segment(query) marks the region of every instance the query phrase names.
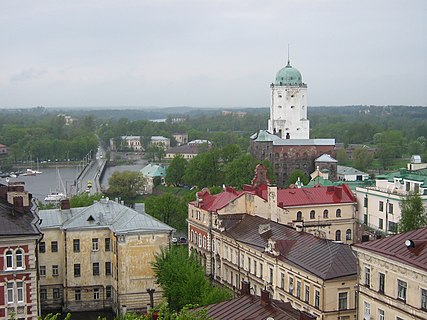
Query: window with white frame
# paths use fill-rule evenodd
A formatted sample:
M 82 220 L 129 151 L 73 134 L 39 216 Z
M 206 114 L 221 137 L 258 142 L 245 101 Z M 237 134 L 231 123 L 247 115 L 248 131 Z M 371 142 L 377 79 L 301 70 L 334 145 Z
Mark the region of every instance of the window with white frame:
M 328 218 L 328 211 L 326 208 L 323 212 L 323 218 L 326 219 Z
M 370 320 L 371 310 L 371 308 L 370 303 L 369 303 L 365 301 L 364 304 L 364 319 L 368 319 Z
M 370 270 L 371 272 L 370 267 L 365 267 L 365 285 L 369 287 L 370 287 L 371 277 Z
M 383 201 L 379 201 L 379 211 L 382 212 L 383 210 L 384 202 Z
M 406 301 L 407 287 L 407 283 L 404 281 L 398 279 L 397 288 L 397 295 L 398 299 L 405 301 Z
M 244 255 L 242 252 L 241 257 L 241 268 L 244 269 L 245 263 Z
M 23 269 L 24 267 L 23 251 L 21 249 L 17 249 L 15 253 L 16 259 L 16 268 L 19 269 Z
M 263 278 L 263 264 L 260 260 L 259 264 L 260 268 L 260 276 L 259 276 L 262 280 Z
M 297 280 L 296 295 L 298 298 L 301 298 L 301 282 Z
M 248 272 L 251 272 L 251 259 L 252 258 L 248 257 Z
M 305 285 L 305 302 L 308 303 L 310 302 L 310 287 L 309 285 Z
M 53 288 L 53 299 L 60 299 L 60 289 L 58 288 Z
M 98 251 L 99 249 L 99 245 L 98 238 L 92 238 L 92 251 Z
M 426 310 L 427 310 L 427 289 L 421 289 L 421 309 Z
M 315 304 L 314 304 L 316 308 L 319 308 L 320 306 L 320 292 L 319 290 L 315 290 Z
M 253 263 L 254 271 L 253 269 L 254 275 L 257 275 L 257 260 L 254 259 Z
M 46 300 L 47 298 L 47 289 L 43 288 L 41 288 L 40 291 L 40 299 L 42 300 Z
M 13 304 L 14 302 L 14 283 L 12 282 L 8 282 L 7 285 L 7 303 L 9 304 Z
M 346 292 L 340 292 L 339 295 L 339 310 L 344 310 L 348 309 L 348 293 Z
M 20 303 L 24 302 L 24 286 L 23 282 L 16 282 L 17 288 L 17 302 Z
M 281 273 L 281 282 L 280 286 L 282 290 L 284 289 L 285 281 L 285 277 L 284 273 Z
M 378 273 L 379 288 L 378 288 L 380 293 L 384 293 L 385 287 L 385 274 L 383 273 Z
M 8 249 L 10 250 L 7 250 L 5 256 L 6 254 L 6 269 L 13 269 L 13 254 L 12 250 Z
M 384 310 L 380 309 L 378 309 L 378 320 L 385 320 L 385 314 Z
M 46 276 L 46 266 L 39 266 L 39 272 L 40 276 Z
M 351 229 L 347 229 L 346 232 L 346 240 L 351 240 L 352 238 L 352 233 Z
M 93 299 L 95 300 L 99 300 L 100 298 L 100 289 L 98 288 L 94 288 L 93 291 Z
M 294 287 L 294 280 L 290 275 L 289 280 L 289 293 L 293 295 Z
M 81 301 L 81 289 L 75 289 L 75 301 Z
M 336 212 L 336 217 L 341 217 L 341 209 L 337 209 Z
M 52 265 L 52 276 L 58 276 L 59 274 L 59 270 L 58 265 Z

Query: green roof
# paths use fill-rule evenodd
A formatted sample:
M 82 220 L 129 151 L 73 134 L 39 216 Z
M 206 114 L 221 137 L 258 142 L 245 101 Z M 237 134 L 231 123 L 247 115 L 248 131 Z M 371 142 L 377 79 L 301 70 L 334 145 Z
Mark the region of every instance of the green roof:
M 275 84 L 277 86 L 300 86 L 303 84 L 302 79 L 301 73 L 295 68 L 291 66 L 289 61 L 288 60 L 288 64 L 283 68 L 278 71 L 276 75 Z

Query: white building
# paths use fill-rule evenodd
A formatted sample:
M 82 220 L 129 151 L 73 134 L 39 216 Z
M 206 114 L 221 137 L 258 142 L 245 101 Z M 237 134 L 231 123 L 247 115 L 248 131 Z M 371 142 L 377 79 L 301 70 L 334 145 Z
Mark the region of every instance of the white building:
M 358 207 L 358 220 L 364 224 L 378 231 L 385 233 L 395 233 L 397 230 L 397 224 L 401 218 L 401 214 L 400 203 L 401 199 L 411 193 L 418 193 L 426 206 L 427 202 L 427 169 L 412 170 L 402 169 L 399 171 L 390 173 L 390 174 L 377 176 L 374 186 L 357 187 L 356 192 Z M 409 163 L 408 168 L 411 168 Z
M 337 172 L 338 180 L 347 181 L 363 181 L 369 179 L 369 174 L 366 173 L 352 167 L 338 165 L 337 168 Z
M 307 85 L 303 83 L 301 73 L 290 65 L 289 59 L 288 64 L 283 68 L 279 70 L 276 76 L 275 82 L 271 84 L 271 94 L 270 117 L 268 124 L 268 131 L 284 139 L 309 139 L 309 121 L 307 118 Z

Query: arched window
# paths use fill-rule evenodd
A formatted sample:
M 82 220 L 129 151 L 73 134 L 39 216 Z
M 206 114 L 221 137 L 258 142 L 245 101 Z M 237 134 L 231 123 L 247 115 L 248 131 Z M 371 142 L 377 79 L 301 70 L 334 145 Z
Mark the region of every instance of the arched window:
M 21 249 L 17 249 L 19 250 L 16 250 L 16 267 L 18 268 L 22 268 L 24 267 L 23 258 L 23 253 Z
M 8 269 L 12 269 L 13 267 L 13 254 L 11 250 L 7 250 L 9 251 L 6 251 L 6 268 Z
M 336 212 L 336 217 L 341 217 L 341 209 L 337 209 Z
M 351 240 L 352 238 L 352 234 L 351 229 L 347 229 L 346 232 L 346 240 Z
M 315 212 L 316 211 L 312 210 L 310 212 L 310 219 L 315 219 Z
M 299 211 L 297 213 L 297 220 L 300 221 L 302 220 L 302 213 L 303 212 Z
M 323 218 L 327 219 L 328 217 L 328 211 L 326 208 L 323 212 Z
M 337 230 L 335 234 L 335 241 L 341 241 L 341 231 L 339 230 Z

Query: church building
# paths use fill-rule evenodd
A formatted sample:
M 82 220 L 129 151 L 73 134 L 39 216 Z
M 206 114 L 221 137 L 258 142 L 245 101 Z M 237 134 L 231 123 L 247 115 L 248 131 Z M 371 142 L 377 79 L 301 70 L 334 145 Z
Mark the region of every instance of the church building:
M 302 75 L 296 68 L 292 67 L 289 60 L 287 65 L 278 71 L 276 75 L 275 82 L 271 84 L 270 118 L 268 121 L 268 130 L 261 130 L 251 136 L 251 154 L 259 160 L 269 160 L 273 166 L 276 177 L 276 182 L 279 187 L 287 186 L 289 177 L 294 170 L 299 169 L 303 171 L 308 175 L 315 170 L 315 160 L 325 154 L 334 156 L 335 139 L 310 139 L 310 130 L 309 121 L 307 117 L 307 86 L 302 80 Z

